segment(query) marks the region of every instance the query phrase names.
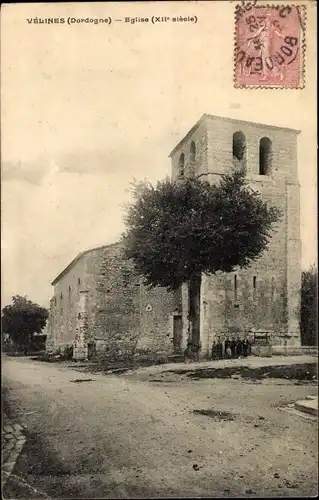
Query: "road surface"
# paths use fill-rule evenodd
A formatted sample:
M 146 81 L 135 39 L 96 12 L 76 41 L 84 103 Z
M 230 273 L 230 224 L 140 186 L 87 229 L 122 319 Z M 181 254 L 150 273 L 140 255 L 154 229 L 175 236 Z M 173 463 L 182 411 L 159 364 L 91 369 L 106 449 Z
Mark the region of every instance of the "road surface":
M 29 497 L 70 498 L 113 498 L 198 497 L 315 496 L 317 492 L 317 422 L 281 410 L 282 406 L 317 392 L 313 385 L 294 385 L 291 381 L 275 380 L 257 386 L 248 380 L 191 380 L 186 377 L 147 380 L 136 375 L 108 375 L 80 373 L 64 365 L 45 363 L 24 358 L 4 358 L 2 362 L 4 409 L 9 415 L 27 426 L 27 439 L 21 454 L 5 487 L 4 498 L 26 498 L 25 490 L 19 490 L 19 484 L 30 489 Z M 156 377 L 161 372 L 165 367 L 156 367 Z M 93 379 L 86 382 L 74 382 L 75 379 Z M 209 414 L 195 413 L 203 410 Z

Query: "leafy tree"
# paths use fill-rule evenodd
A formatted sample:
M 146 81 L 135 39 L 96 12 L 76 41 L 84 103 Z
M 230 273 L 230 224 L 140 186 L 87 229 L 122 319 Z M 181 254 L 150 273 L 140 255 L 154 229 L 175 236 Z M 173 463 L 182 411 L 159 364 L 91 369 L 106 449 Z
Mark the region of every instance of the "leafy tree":
M 247 185 L 244 169 L 236 169 L 230 174 L 222 176 L 220 183 L 211 185 L 208 181 L 197 178 L 181 180 L 174 182 L 168 179 L 157 183 L 156 188 L 146 181 L 133 183 L 132 189 L 133 201 L 127 206 L 125 215 L 126 231 L 123 236 L 126 257 L 133 259 L 137 272 L 145 277 L 145 281 L 151 287 L 162 286 L 170 290 L 177 290 L 184 283 L 188 283 L 189 295 L 189 354 L 199 349 L 200 293 L 202 273 L 214 274 L 218 271 L 227 272 L 234 271 L 236 267 L 246 268 L 261 255 L 268 245 L 274 226 L 279 220 L 281 215 L 278 209 L 270 206 L 254 191 Z
M 318 273 L 316 268 L 314 265 L 306 271 L 302 272 L 301 297 L 301 309 L 300 320 L 301 340 L 303 345 L 318 345 L 317 326 L 317 313 L 318 309 L 317 298 L 317 293 Z
M 23 349 L 25 354 L 27 354 L 29 345 L 32 340 L 34 333 L 40 333 L 46 323 L 48 316 L 48 310 L 28 300 L 26 296 L 21 296 L 17 295 L 12 298 L 12 304 L 5 306 L 2 310 L 2 328 L 4 333 L 8 334 L 11 340 L 19 349 Z

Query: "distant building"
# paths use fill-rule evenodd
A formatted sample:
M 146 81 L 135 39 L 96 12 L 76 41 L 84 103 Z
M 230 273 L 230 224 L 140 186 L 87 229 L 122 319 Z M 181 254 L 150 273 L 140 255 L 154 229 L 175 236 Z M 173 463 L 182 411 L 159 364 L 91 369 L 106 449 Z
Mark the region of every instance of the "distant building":
M 282 210 L 283 217 L 267 251 L 246 270 L 238 270 L 233 273 L 202 277 L 200 333 L 203 355 L 209 354 L 214 337 L 260 333 L 271 335 L 273 345 L 300 345 L 299 314 L 300 310 L 301 262 L 299 187 L 297 171 L 297 130 L 223 118 L 205 114 L 176 146 L 170 156 L 172 160 L 172 178 L 176 180 L 191 176 L 201 176 L 213 183 L 218 182 L 221 175 L 241 166 L 245 166 L 250 185 L 261 193 L 262 197 Z M 134 272 L 132 263 L 123 259 L 123 245 L 119 243 L 80 253 L 53 282 L 54 295 L 51 301 L 49 324 L 48 349 L 74 344 L 74 356 L 80 358 L 93 351 L 93 345 L 98 349 L 118 350 L 123 354 L 146 349 L 153 352 L 180 352 L 186 347 L 188 326 L 188 296 L 187 287 L 183 285 L 180 291 L 172 294 L 161 288 L 148 290 Z
M 148 290 L 134 271 L 132 262 L 123 259 L 123 247 L 121 243 L 95 248 L 81 253 L 53 280 L 54 294 L 50 303 L 49 330 L 46 350 L 64 349 L 68 345 L 74 345 L 74 357 L 80 359 L 92 355 L 95 350 L 123 355 L 137 352 L 181 352 L 181 331 L 180 294 L 169 294 L 165 289 L 159 288 Z

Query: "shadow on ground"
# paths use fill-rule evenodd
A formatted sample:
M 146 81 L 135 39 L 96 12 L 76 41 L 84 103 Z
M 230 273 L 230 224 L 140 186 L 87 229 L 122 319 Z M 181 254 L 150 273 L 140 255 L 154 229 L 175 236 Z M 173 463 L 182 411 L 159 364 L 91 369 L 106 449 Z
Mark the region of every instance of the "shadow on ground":
M 68 363 L 67 367 L 77 371 L 92 373 L 100 373 L 108 375 L 120 375 L 131 370 L 135 370 L 139 368 L 148 367 L 156 365 L 163 365 L 169 363 L 177 363 L 184 361 L 184 357 L 179 355 L 173 356 L 156 356 L 152 357 L 145 355 L 140 355 L 133 359 L 131 358 L 124 359 L 106 360 L 93 359 L 86 362 L 78 362 L 74 360 L 66 360 L 62 355 L 56 355 L 43 354 L 29 358 L 34 361 L 40 361 L 50 363 Z

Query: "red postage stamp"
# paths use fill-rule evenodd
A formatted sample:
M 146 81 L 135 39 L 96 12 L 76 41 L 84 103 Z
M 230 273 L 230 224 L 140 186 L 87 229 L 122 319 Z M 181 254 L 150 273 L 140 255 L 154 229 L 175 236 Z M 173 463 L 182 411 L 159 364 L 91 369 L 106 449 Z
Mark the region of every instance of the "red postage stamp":
M 243 2 L 236 7 L 235 17 L 236 21 L 235 38 L 235 88 L 252 88 L 256 87 L 265 88 L 288 88 L 295 89 L 304 87 L 304 61 L 305 39 L 305 6 L 264 5 L 258 6 L 253 2 L 247 3 Z

